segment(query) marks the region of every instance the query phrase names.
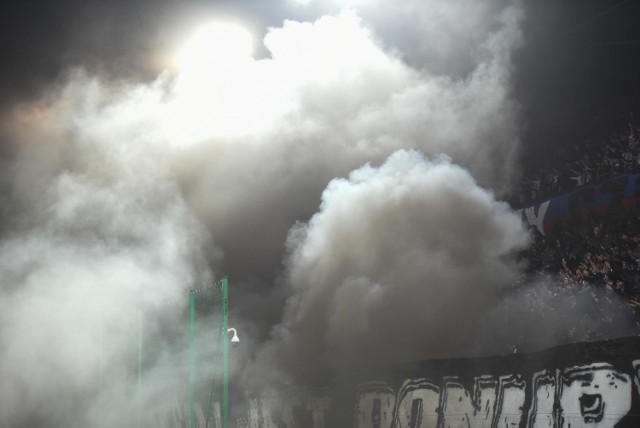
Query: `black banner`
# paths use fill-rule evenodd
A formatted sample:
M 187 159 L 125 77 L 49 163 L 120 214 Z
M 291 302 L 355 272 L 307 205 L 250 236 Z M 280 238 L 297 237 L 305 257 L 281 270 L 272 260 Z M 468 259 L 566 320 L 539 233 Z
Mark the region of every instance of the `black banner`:
M 373 373 L 353 373 L 349 381 L 322 389 L 293 389 L 279 395 L 270 394 L 252 398 L 248 403 L 246 425 L 251 428 L 330 428 L 353 427 L 357 428 L 532 427 L 587 427 L 592 428 L 640 426 L 640 338 L 632 337 L 607 341 L 567 345 L 536 353 L 469 359 L 434 360 L 403 364 Z

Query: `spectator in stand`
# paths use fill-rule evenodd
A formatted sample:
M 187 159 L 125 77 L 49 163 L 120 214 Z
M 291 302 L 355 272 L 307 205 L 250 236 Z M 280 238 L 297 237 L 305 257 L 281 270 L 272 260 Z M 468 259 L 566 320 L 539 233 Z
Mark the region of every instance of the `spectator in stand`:
M 569 148 L 562 148 L 548 165 L 543 166 L 537 174 L 531 177 L 524 177 L 518 190 L 509 199 L 515 209 L 539 202 L 544 198 L 552 197 L 567 190 L 599 181 L 624 173 L 640 171 L 640 144 L 639 133 L 628 123 L 628 130 L 621 134 L 604 136 L 603 129 L 604 125 L 597 121 L 594 130 L 590 136 L 581 142 Z M 605 144 L 597 144 L 602 140 Z
M 573 174 L 570 178 L 571 181 L 572 179 L 575 183 L 575 187 L 579 187 L 585 184 L 585 181 L 586 175 L 584 170 L 577 167 L 572 168 L 570 167 L 567 169 Z
M 634 162 L 634 158 L 633 154 L 629 148 L 628 150 L 623 153 L 623 158 L 624 172 L 627 173 L 631 172 L 633 168 Z

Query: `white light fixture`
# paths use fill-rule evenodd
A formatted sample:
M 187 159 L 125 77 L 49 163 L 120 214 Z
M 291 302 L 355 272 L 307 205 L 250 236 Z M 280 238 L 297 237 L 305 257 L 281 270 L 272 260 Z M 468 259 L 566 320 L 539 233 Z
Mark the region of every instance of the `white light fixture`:
M 232 335 L 231 342 L 235 344 L 236 344 L 240 342 L 240 340 L 237 334 L 237 332 L 235 328 L 230 328 L 229 327 L 228 332 L 233 332 L 233 337 Z

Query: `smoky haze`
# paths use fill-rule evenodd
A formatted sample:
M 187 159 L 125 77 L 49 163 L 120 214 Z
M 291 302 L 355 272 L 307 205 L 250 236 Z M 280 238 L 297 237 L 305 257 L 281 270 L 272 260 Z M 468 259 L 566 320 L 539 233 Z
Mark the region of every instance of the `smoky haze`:
M 465 354 L 475 318 L 495 305 L 519 271 L 512 254 L 528 245 L 528 236 L 511 210 L 499 200 L 518 175 L 520 107 L 512 95 L 512 55 L 523 44 L 520 27 L 525 15 L 521 2 L 434 1 L 405 1 L 400 9 L 385 0 L 344 8 L 339 4 L 280 5 L 293 16 L 266 31 L 262 59 L 243 58 L 205 70 L 164 71 L 146 84 L 84 68 L 69 68 L 33 102 L 11 105 L 3 116 L 2 205 L 0 351 L 0 423 L 5 425 L 54 426 L 114 426 L 119 411 L 106 416 L 101 409 L 131 409 L 134 394 L 135 328 L 138 313 L 146 318 L 145 343 L 161 342 L 155 332 L 179 317 L 189 288 L 203 288 L 225 273 L 231 277 L 231 322 L 241 333 L 243 346 L 234 352 L 236 368 L 246 367 L 243 384 L 252 388 L 274 380 L 313 379 L 334 368 L 357 364 L 365 359 L 375 362 Z M 163 396 L 164 367 L 180 366 L 184 354 L 159 343 L 157 365 L 146 368 L 147 398 Z M 166 302 L 182 302 L 168 310 Z
M 377 169 L 367 165 L 352 172 L 347 179 L 334 179 L 324 191 L 319 212 L 307 223 L 292 228 L 288 238 L 287 282 L 290 294 L 283 324 L 276 329 L 273 341 L 267 344 L 259 357 L 270 360 L 298 380 L 309 381 L 308 375 L 326 378 L 329 368 L 357 367 L 423 358 L 439 358 L 466 354 L 477 332 L 478 321 L 496 303 L 499 293 L 513 283 L 517 271 L 513 255 L 528 244 L 528 237 L 519 219 L 505 203 L 496 202 L 491 193 L 479 187 L 468 173 L 445 158 L 429 161 L 416 151 L 397 151 Z M 257 372 L 270 373 L 258 367 Z
M 1 349 L 0 370 L 3 379 L 0 395 L 2 426 L 114 426 L 130 415 L 135 375 L 138 314 L 143 313 L 149 334 L 158 318 L 175 316 L 180 309 L 167 305 L 168 301 L 183 300 L 184 291 L 212 281 L 209 263 L 217 258 L 216 251 L 209 242 L 208 234 L 183 201 L 179 187 L 156 162 L 145 162 L 143 143 L 128 151 L 131 135 L 120 136 L 122 125 L 112 121 L 110 131 L 92 121 L 89 104 L 106 98 L 91 90 L 91 82 L 70 83 L 51 105 L 17 113 L 11 121 L 12 142 L 17 145 L 16 155 L 6 168 L 5 223 L 11 227 L 4 235 L 0 246 L 2 279 Z M 77 92 L 82 90 L 86 109 L 73 102 L 82 95 Z

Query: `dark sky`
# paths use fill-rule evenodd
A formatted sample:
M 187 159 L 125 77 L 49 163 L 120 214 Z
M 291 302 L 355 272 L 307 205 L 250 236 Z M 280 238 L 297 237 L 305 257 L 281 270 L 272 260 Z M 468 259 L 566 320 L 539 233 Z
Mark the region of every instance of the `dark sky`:
M 580 138 L 597 116 L 605 114 L 621 114 L 633 111 L 638 112 L 640 91 L 640 28 L 637 24 L 640 16 L 640 3 L 632 1 L 546 1 L 527 1 L 528 12 L 524 27 L 527 45 L 517 56 L 516 84 L 518 97 L 525 107 L 525 120 L 529 123 L 524 135 L 528 156 L 535 158 L 560 144 Z
M 0 72 L 0 103 L 5 106 L 16 101 L 37 97 L 40 91 L 70 67 L 82 66 L 94 73 L 120 78 L 150 80 L 165 66 L 163 52 L 177 48 L 176 41 L 184 37 L 194 22 L 202 22 L 205 15 L 238 17 L 251 26 L 254 31 L 260 31 L 268 25 L 276 25 L 281 21 L 272 19 L 278 9 L 265 7 L 266 3 L 245 0 L 233 1 L 187 1 L 165 0 L 108 1 L 104 0 L 23 1 L 11 0 L 0 5 L 1 62 L 3 66 Z

